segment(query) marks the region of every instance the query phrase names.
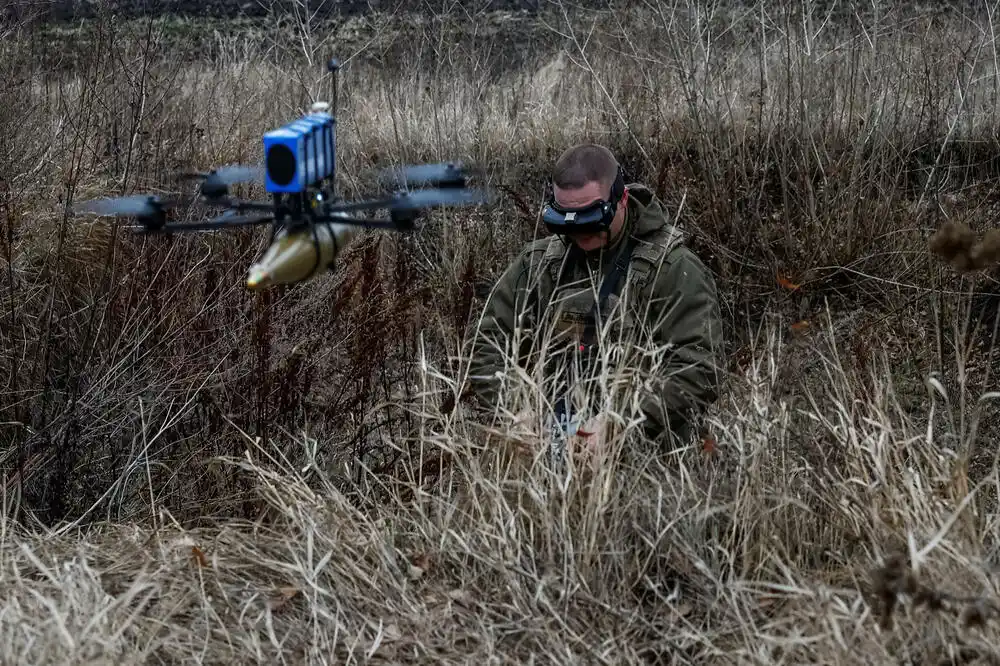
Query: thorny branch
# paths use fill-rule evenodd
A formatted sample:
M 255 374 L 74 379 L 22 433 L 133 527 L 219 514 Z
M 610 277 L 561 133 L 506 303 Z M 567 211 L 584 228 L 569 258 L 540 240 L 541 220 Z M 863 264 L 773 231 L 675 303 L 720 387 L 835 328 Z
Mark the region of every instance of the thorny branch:
M 954 595 L 934 588 L 920 581 L 911 566 L 905 553 L 897 552 L 887 558 L 885 564 L 875 569 L 872 574 L 872 590 L 877 602 L 876 611 L 882 630 L 891 630 L 893 626 L 893 616 L 899 605 L 901 598 L 909 598 L 915 607 L 926 606 L 929 610 L 956 614 L 964 628 L 983 627 L 987 622 L 1000 614 L 1000 604 L 993 600 L 978 596 L 966 596 Z

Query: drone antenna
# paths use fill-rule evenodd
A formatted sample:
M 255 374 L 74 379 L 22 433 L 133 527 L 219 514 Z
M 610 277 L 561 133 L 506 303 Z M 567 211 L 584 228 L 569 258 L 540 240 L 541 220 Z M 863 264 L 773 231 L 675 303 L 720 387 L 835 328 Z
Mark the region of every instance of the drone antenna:
M 336 116 L 337 106 L 338 85 L 337 84 L 337 73 L 340 67 L 340 61 L 335 57 L 328 61 L 327 70 L 332 73 L 331 84 L 332 115 Z
M 340 66 L 340 62 L 335 56 L 328 61 L 327 68 L 331 75 L 331 113 L 333 120 L 334 145 L 336 148 L 337 117 L 338 101 L 338 84 L 337 79 Z M 331 198 L 336 201 L 336 150 L 335 150 L 332 160 L 330 175 Z

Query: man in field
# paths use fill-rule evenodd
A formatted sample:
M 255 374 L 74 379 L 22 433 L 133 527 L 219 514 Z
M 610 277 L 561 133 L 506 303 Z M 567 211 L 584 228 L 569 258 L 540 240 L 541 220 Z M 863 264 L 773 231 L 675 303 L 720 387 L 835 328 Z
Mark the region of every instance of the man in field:
M 625 184 L 619 164 L 611 152 L 602 146 L 586 144 L 565 150 L 554 165 L 543 222 L 554 235 L 528 244 L 502 275 L 489 298 L 473 342 L 469 384 L 483 406 L 497 406 L 504 381 L 513 376 L 504 363 L 516 344 L 518 362 L 525 366 L 541 345 L 547 375 L 563 378 L 555 388 L 557 416 L 581 412 L 585 418 L 602 409 L 597 400 L 588 405 L 574 404 L 570 396 L 591 368 L 600 373 L 600 346 L 616 345 L 629 351 L 622 370 L 643 370 L 640 404 L 647 436 L 686 439 L 691 433 L 694 419 L 717 398 L 720 383 L 722 350 L 721 321 L 716 286 L 710 273 L 694 253 L 683 244 L 683 233 L 669 221 L 667 212 L 649 189 L 640 184 Z

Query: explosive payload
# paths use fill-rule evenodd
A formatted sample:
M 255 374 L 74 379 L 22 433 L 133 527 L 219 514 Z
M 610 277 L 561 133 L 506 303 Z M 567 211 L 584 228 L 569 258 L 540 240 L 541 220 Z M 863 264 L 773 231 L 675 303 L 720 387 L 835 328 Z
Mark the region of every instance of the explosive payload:
M 381 184 L 395 187 L 391 194 L 360 201 L 344 202 L 336 193 L 336 138 L 337 60 L 333 59 L 327 64 L 332 76 L 333 110 L 327 102 L 314 102 L 308 114 L 263 134 L 264 166 L 229 165 L 209 172 L 181 174 L 202 180 L 199 193 L 203 203 L 228 209 L 219 216 L 205 222 L 167 223 L 166 210 L 180 206 L 181 200 L 142 195 L 92 200 L 76 206 L 75 212 L 136 218 L 136 232 L 153 233 L 203 231 L 271 223 L 270 245 L 248 271 L 246 287 L 256 290 L 304 281 L 331 267 L 340 251 L 357 235 L 362 227 L 410 232 L 421 212 L 438 207 L 476 205 L 491 201 L 486 190 L 465 187 L 467 178 L 459 163 L 443 163 L 406 166 L 382 172 Z M 230 197 L 229 186 L 247 182 L 261 182 L 272 201 L 247 201 Z M 388 210 L 388 219 L 354 217 L 360 211 Z M 430 189 L 408 189 L 428 185 Z

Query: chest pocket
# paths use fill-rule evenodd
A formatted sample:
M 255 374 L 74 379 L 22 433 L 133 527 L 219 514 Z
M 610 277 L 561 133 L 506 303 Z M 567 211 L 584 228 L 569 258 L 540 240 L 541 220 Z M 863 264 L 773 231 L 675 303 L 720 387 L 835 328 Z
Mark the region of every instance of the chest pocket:
M 552 302 L 553 315 L 553 342 L 560 347 L 578 345 L 584 341 L 586 328 L 590 319 L 596 296 L 595 289 L 587 288 L 564 288 L 558 292 Z M 637 285 L 630 284 L 624 301 L 617 293 L 609 294 L 605 303 L 603 317 L 600 322 L 601 331 L 594 334 L 601 336 L 605 344 L 624 342 L 630 337 L 630 333 L 639 328 L 639 314 L 640 308 L 630 302 L 638 292 Z
M 559 346 L 579 344 L 583 339 L 587 322 L 595 300 L 595 295 L 592 289 L 585 288 L 563 288 L 557 292 L 552 302 L 553 308 L 553 342 Z

